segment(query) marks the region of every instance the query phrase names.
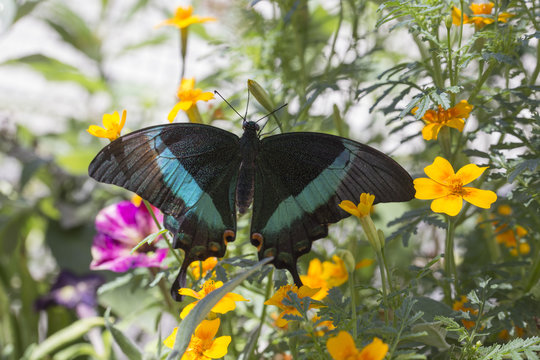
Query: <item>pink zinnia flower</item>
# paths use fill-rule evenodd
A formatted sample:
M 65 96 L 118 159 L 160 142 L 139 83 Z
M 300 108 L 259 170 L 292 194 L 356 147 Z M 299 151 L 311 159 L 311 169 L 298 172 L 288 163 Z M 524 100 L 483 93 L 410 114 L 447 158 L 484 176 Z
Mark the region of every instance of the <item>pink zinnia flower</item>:
M 138 248 L 135 252 L 131 253 L 132 248 L 148 236 L 159 230 L 150 214 L 144 205 L 138 206 L 129 201 L 124 201 L 111 205 L 101 210 L 96 217 L 95 224 L 97 232 L 91 249 L 93 258 L 89 268 L 93 270 L 110 270 L 116 272 L 124 272 L 137 267 L 161 267 L 161 263 L 167 255 L 168 249 L 164 248 L 158 248 L 154 245 L 160 237 L 150 244 L 145 244 Z M 154 212 L 159 222 L 164 218 L 156 208 Z

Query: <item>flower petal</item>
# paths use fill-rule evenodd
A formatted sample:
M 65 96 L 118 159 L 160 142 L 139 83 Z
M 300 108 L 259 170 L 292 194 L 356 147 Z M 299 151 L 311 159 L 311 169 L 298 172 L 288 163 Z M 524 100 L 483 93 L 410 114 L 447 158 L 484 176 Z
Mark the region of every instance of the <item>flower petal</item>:
M 197 100 L 202 101 L 208 101 L 214 98 L 214 94 L 211 92 L 204 92 L 197 96 Z
M 221 319 L 217 318 L 213 320 L 203 320 L 197 327 L 193 335 L 198 338 L 204 340 L 209 340 L 213 339 L 215 335 L 216 335 L 220 325 L 220 320 Z
M 107 136 L 107 131 L 104 129 L 98 126 L 94 125 L 90 125 L 86 132 L 88 132 L 92 135 L 97 137 L 106 138 Z
M 338 206 L 343 210 L 354 216 L 360 217 L 360 212 L 359 212 L 357 207 L 356 206 L 353 202 L 348 200 L 343 200 Z
M 468 164 L 459 169 L 457 173 L 456 172 L 456 177 L 460 178 L 462 186 L 468 184 L 482 175 L 482 173 L 489 167 L 478 167 L 477 165 L 473 164 Z
M 375 337 L 372 342 L 362 349 L 359 356 L 360 359 L 379 360 L 383 360 L 386 355 L 388 351 L 389 346 L 380 339 Z
M 458 131 L 462 132 L 465 124 L 464 120 L 460 118 L 454 118 L 445 123 L 446 126 L 457 129 Z
M 445 213 L 451 216 L 456 216 L 461 211 L 463 201 L 461 196 L 455 195 L 449 195 L 436 199 L 431 203 L 431 210 L 438 213 Z
M 218 359 L 223 357 L 227 354 L 228 346 L 231 341 L 231 336 L 222 336 L 215 339 L 212 344 L 208 349 L 203 352 L 203 355 L 213 359 Z
M 439 183 L 444 185 L 448 185 L 448 178 L 455 174 L 452 166 L 449 161 L 443 158 L 438 156 L 434 160 L 433 164 L 426 166 L 424 170 L 427 176 Z
M 442 185 L 431 179 L 427 178 L 418 178 L 414 180 L 414 186 L 416 191 L 415 198 L 425 200 L 429 200 L 439 198 L 450 194 L 450 189 L 446 186 Z
M 473 188 L 467 187 L 463 187 L 463 199 L 468 202 L 478 207 L 486 209 L 490 208 L 492 203 L 493 203 L 497 200 L 497 196 L 495 192 L 488 190 L 484 190 Z
M 165 346 L 171 349 L 174 347 L 178 327 L 175 327 L 172 332 L 163 342 Z
M 428 141 L 431 140 L 436 140 L 439 132 L 442 127 L 442 125 L 437 123 L 430 123 L 426 125 L 425 125 L 423 129 L 422 130 L 422 135 L 424 139 Z
M 178 293 L 181 295 L 185 295 L 199 299 L 199 300 L 202 299 L 202 296 L 197 292 L 190 288 L 182 288 L 178 290 Z
M 191 310 L 195 307 L 198 302 L 199 301 L 195 301 L 185 306 L 182 310 L 180 314 L 180 318 L 183 319 L 188 315 Z
M 344 360 L 350 358 L 348 357 L 355 358 L 354 356 L 358 351 L 354 341 L 352 337 L 348 332 L 344 331 L 340 331 L 337 336 L 328 339 L 327 344 L 326 342 L 327 349 L 332 358 L 336 360 Z

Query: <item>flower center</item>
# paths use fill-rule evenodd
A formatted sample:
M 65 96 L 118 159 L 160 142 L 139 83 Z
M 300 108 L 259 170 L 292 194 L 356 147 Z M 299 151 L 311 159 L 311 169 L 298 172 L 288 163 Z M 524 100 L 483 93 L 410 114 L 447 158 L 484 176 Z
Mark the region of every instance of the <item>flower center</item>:
M 463 185 L 461 179 L 457 178 L 450 178 L 450 179 L 448 187 L 450 188 L 452 195 L 457 195 L 462 196 L 463 194 Z

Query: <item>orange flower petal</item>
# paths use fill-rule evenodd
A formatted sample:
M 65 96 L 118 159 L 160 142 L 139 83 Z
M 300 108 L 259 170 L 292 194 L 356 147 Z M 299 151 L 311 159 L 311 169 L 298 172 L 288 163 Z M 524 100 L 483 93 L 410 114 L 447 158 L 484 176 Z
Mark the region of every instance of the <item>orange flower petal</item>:
M 465 123 L 463 119 L 459 118 L 454 118 L 450 120 L 445 124 L 445 125 L 449 127 L 454 128 L 461 132 L 463 131 L 464 125 Z
M 460 178 L 462 186 L 468 184 L 482 175 L 482 173 L 489 167 L 478 167 L 477 165 L 473 164 L 468 164 L 459 169 L 457 173 L 456 172 L 456 177 Z
M 86 132 L 88 132 L 92 135 L 98 137 L 106 138 L 107 136 L 107 131 L 104 129 L 96 125 L 90 125 Z
M 439 156 L 434 159 L 433 164 L 426 166 L 424 170 L 427 176 L 439 183 L 444 185 L 448 185 L 448 178 L 455 174 L 452 166 L 449 161 Z
M 380 339 L 375 337 L 372 342 L 362 349 L 358 358 L 360 359 L 379 360 L 383 360 L 386 355 L 388 351 L 389 346 Z
M 357 207 L 356 206 L 353 202 L 348 200 L 343 200 L 338 206 L 342 209 L 350 214 L 355 216 L 360 217 L 360 212 L 359 212 Z
M 426 125 L 425 125 L 423 129 L 422 130 L 422 134 L 423 138 L 427 141 L 432 140 L 436 140 L 439 132 L 442 127 L 442 125 L 437 123 L 430 123 Z
M 497 195 L 493 191 L 487 190 L 483 190 L 474 188 L 464 187 L 463 190 L 464 194 L 463 195 L 463 199 L 468 202 L 478 207 L 486 209 L 490 208 L 492 203 L 494 203 L 497 199 Z
M 215 339 L 212 344 L 208 349 L 203 352 L 203 355 L 212 359 L 218 359 L 223 357 L 227 354 L 228 346 L 231 341 L 231 336 L 222 336 Z
M 458 215 L 462 207 L 463 200 L 461 196 L 453 195 L 448 195 L 434 200 L 431 204 L 431 210 L 438 213 L 445 213 L 451 216 L 455 216 Z
M 198 95 L 197 99 L 200 101 L 208 101 L 214 98 L 214 94 L 211 92 L 204 92 L 199 95 Z
M 205 340 L 209 340 L 213 339 L 215 335 L 216 335 L 220 325 L 220 320 L 221 319 L 217 318 L 213 320 L 203 320 L 197 327 L 193 335 L 201 339 Z
M 356 359 L 355 355 L 359 354 L 352 336 L 348 332 L 344 331 L 340 331 L 337 336 L 328 339 L 326 345 L 329 353 L 334 360 L 345 360 L 351 358 Z
M 449 187 L 440 184 L 431 179 L 427 178 L 418 178 L 414 180 L 414 186 L 416 191 L 415 198 L 425 200 L 429 200 L 439 198 L 447 195 L 451 192 Z

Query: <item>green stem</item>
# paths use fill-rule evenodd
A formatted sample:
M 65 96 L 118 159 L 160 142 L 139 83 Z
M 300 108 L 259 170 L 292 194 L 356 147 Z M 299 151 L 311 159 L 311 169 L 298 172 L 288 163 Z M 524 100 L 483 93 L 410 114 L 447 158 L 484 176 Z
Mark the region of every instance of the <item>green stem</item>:
M 468 100 L 469 103 L 473 103 L 476 96 L 481 89 L 482 86 L 489 76 L 493 70 L 495 66 L 495 62 L 490 62 L 490 63 L 487 69 L 483 72 L 481 76 L 477 81 L 474 88 L 471 93 Z
M 458 293 L 458 283 L 456 269 L 454 254 L 454 220 L 451 216 L 447 216 L 447 228 L 445 244 L 445 274 L 447 278 L 453 280 L 456 293 Z M 451 288 L 447 295 L 446 293 L 447 298 L 446 300 L 448 304 L 452 304 L 452 293 Z
M 158 283 L 158 287 L 162 296 L 165 301 L 168 310 L 171 314 L 175 315 L 179 312 L 172 300 L 169 290 L 166 285 L 165 282 L 165 278 L 161 278 L 159 282 Z M 157 269 L 155 268 L 149 268 L 150 273 L 152 274 L 152 278 L 154 279 L 156 277 L 157 273 Z
M 185 62 L 187 52 L 188 32 L 188 27 L 185 27 L 180 29 L 180 51 L 181 63 L 180 82 L 184 77 L 185 71 L 186 65 L 185 67 L 186 60 Z
M 387 326 L 389 322 L 389 314 L 390 308 L 388 302 L 388 298 L 387 281 L 384 269 L 384 262 L 380 251 L 379 250 L 376 254 L 379 264 L 379 268 L 381 276 L 381 280 L 383 293 L 383 303 L 385 307 L 385 322 Z
M 142 200 L 148 211 L 152 217 L 159 230 L 163 230 L 163 226 L 162 225 L 157 219 L 151 205 L 150 204 L 147 200 L 143 199 Z M 169 248 L 175 257 L 178 262 L 181 263 L 182 261 L 181 259 L 175 250 L 172 246 L 172 241 L 170 237 L 169 233 L 164 233 L 164 237 Z
M 255 335 L 255 341 L 252 343 L 256 344 L 258 343 L 258 339 L 260 335 L 263 324 L 264 325 L 266 317 L 267 308 L 268 306 L 263 304 L 263 306 L 260 317 L 259 318 L 259 326 L 257 331 Z M 265 295 L 264 299 L 266 300 L 270 298 L 271 296 L 273 280 L 273 267 L 272 270 L 268 273 L 268 278 L 265 291 Z M 255 350 L 255 346 L 253 346 L 248 354 L 247 359 L 252 359 L 254 350 Z
M 349 288 L 351 295 L 351 308 L 352 312 L 353 328 L 353 338 L 356 339 L 357 337 L 358 331 L 357 327 L 358 327 L 358 320 L 356 308 L 357 307 L 356 296 L 355 283 L 354 274 L 354 270 L 349 273 L 348 282 Z

